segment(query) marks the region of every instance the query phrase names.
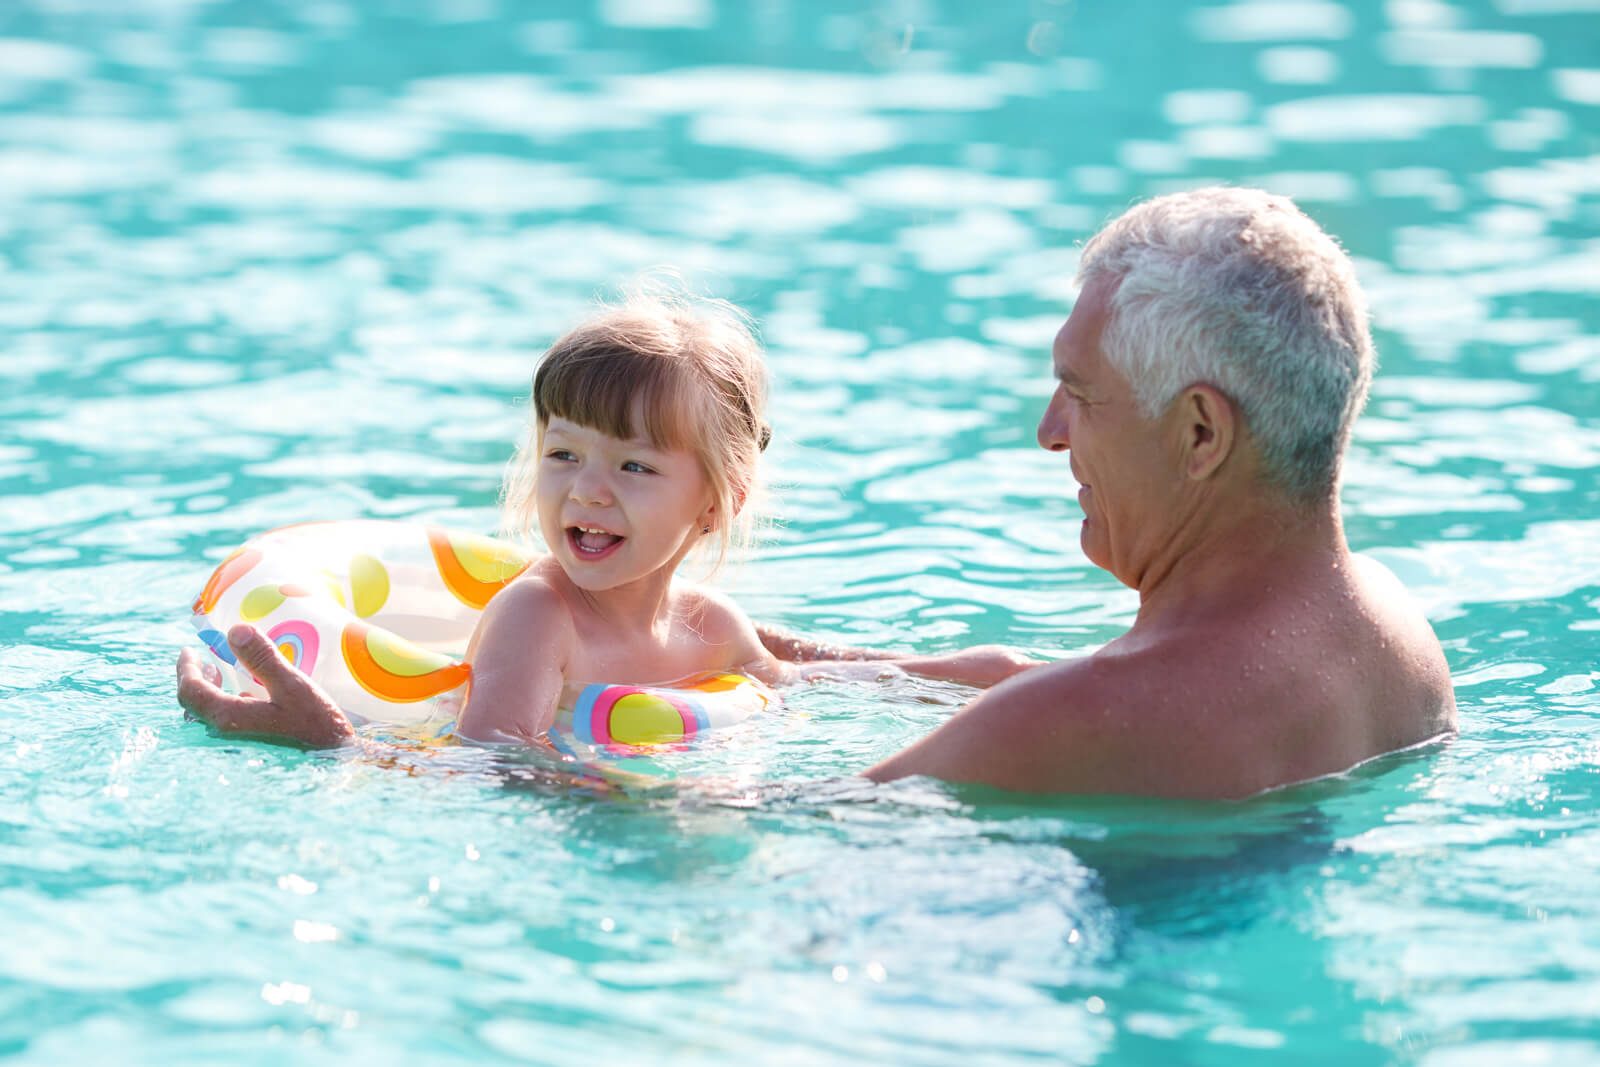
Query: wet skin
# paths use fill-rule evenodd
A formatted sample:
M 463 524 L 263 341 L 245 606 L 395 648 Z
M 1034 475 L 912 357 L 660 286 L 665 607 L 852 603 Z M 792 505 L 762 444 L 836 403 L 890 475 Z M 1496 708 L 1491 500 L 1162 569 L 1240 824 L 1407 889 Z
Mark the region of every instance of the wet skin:
M 1267 483 L 1242 415 L 1228 397 L 1205 383 L 1189 386 L 1154 418 L 1137 410 L 1128 381 L 1107 359 L 1100 343 L 1114 282 L 1088 285 L 1057 338 L 1051 359 L 1058 384 L 1038 427 L 1040 445 L 1069 455 L 1084 515 L 1079 537 L 1086 556 L 1140 592 L 1140 609 L 1131 630 L 1095 653 L 1027 671 L 982 694 L 940 729 L 866 772 L 878 781 L 919 774 L 1034 792 L 1103 793 L 1205 798 L 1237 797 L 1347 769 L 1372 757 L 1454 732 L 1456 711 L 1448 670 L 1434 632 L 1398 581 L 1380 565 L 1351 553 L 1344 539 L 1335 493 L 1316 501 L 1293 500 Z

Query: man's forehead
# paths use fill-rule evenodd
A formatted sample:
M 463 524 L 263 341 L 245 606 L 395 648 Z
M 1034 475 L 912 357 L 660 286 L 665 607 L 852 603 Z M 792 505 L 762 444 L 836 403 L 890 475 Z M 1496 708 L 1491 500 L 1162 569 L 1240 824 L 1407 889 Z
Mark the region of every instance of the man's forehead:
M 1070 342 L 1068 331 L 1069 318 L 1058 329 L 1054 337 L 1051 350 L 1051 358 L 1053 374 L 1059 380 L 1066 381 L 1075 376 L 1070 364 Z
M 1097 277 L 1091 280 L 1080 292 L 1069 315 L 1057 333 L 1052 348 L 1052 359 L 1056 376 L 1066 382 L 1075 375 L 1081 376 L 1085 360 L 1098 346 L 1114 283 L 1106 279 Z
M 1085 345 L 1089 339 L 1085 330 L 1083 320 L 1080 316 L 1076 318 L 1069 317 L 1058 330 L 1052 346 L 1052 365 L 1055 376 L 1063 381 L 1073 380 L 1081 377 Z

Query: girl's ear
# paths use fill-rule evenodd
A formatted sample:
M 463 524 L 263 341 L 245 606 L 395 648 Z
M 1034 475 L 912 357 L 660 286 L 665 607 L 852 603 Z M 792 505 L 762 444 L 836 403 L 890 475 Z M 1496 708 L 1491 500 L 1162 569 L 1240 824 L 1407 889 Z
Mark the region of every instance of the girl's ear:
M 1197 383 L 1185 389 L 1177 402 L 1184 472 L 1192 480 L 1204 480 L 1221 468 L 1235 447 L 1241 426 L 1238 411 L 1232 400 L 1215 387 Z

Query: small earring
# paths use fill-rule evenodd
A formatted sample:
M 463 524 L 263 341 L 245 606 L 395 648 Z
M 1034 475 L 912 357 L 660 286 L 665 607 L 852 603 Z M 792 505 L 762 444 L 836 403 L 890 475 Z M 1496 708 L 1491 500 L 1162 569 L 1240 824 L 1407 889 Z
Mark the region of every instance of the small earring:
M 710 533 L 711 529 L 710 524 L 706 524 L 702 526 L 702 534 L 705 535 Z

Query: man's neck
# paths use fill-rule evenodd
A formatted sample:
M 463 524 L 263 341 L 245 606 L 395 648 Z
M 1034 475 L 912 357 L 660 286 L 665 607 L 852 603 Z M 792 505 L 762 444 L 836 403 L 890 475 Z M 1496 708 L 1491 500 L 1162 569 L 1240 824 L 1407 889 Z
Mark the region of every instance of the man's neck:
M 1335 497 L 1313 504 L 1260 496 L 1250 499 L 1247 506 L 1210 508 L 1210 521 L 1201 529 L 1187 531 L 1182 544 L 1159 570 L 1152 569 L 1139 586 L 1140 606 L 1134 630 L 1180 624 L 1192 618 L 1205 617 L 1270 591 L 1263 588 L 1263 575 L 1274 575 L 1273 582 L 1291 582 L 1304 575 L 1344 566 L 1349 555 Z

